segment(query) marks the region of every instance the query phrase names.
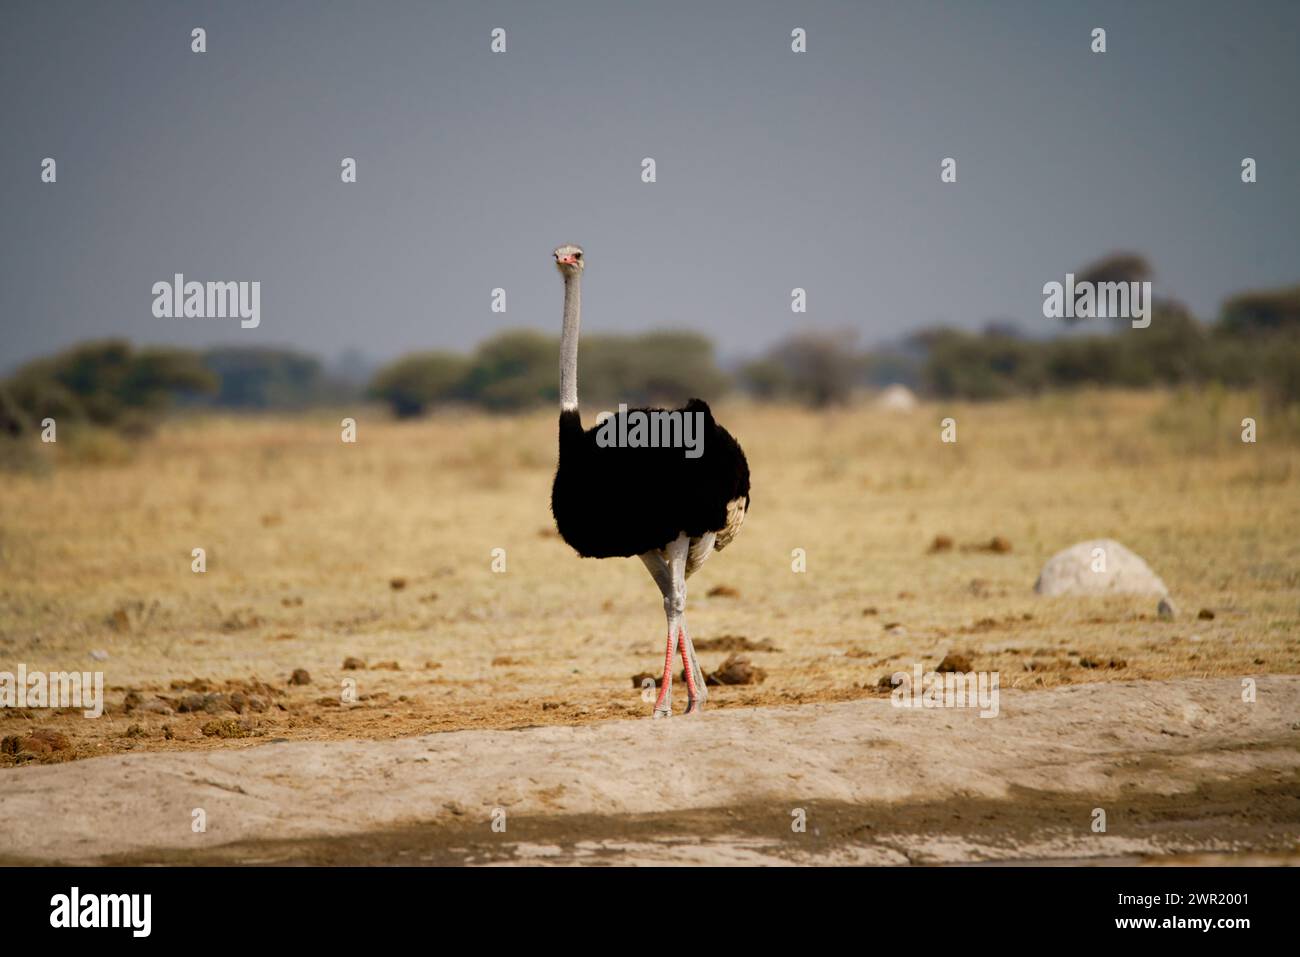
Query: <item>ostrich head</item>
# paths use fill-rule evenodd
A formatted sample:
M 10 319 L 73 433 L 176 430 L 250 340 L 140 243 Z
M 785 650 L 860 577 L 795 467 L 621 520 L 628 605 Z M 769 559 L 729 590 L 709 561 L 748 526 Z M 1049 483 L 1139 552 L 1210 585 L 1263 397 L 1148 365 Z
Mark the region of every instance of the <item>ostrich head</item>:
M 583 250 L 579 246 L 572 244 L 565 244 L 556 248 L 553 253 L 557 267 L 563 276 L 567 277 L 579 275 L 583 270 L 584 266 Z

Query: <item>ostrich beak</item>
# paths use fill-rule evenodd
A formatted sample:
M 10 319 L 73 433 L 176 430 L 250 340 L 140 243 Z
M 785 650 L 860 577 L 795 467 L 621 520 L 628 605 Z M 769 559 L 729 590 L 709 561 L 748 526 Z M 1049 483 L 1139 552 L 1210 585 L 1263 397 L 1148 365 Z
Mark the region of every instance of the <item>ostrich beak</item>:
M 576 259 L 572 256 L 566 256 L 562 257 L 556 257 L 557 263 L 563 265 L 572 265 L 576 263 Z

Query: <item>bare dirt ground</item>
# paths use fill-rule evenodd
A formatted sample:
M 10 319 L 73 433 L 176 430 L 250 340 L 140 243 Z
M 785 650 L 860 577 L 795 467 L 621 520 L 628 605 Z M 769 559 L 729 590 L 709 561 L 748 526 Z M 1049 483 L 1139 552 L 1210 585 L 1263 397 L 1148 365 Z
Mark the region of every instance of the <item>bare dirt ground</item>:
M 70 710 L 0 708 L 0 790 L 30 766 L 112 754 L 172 751 L 181 762 L 267 743 L 384 740 L 441 732 L 601 725 L 650 713 L 632 678 L 662 664 L 661 599 L 638 561 L 581 561 L 555 536 L 548 509 L 556 427 L 551 413 L 509 418 L 449 413 L 416 423 L 394 423 L 364 409 L 332 416 L 182 419 L 139 446 L 62 431 L 44 471 L 0 477 L 0 670 L 102 670 L 109 688 L 107 715 L 91 721 Z M 864 407 L 825 413 L 738 404 L 714 410 L 746 447 L 754 477 L 753 507 L 740 538 L 691 580 L 687 619 L 708 671 L 738 648 L 767 674 L 763 683 L 711 689 L 713 711 L 834 704 L 883 704 L 880 677 L 958 653 L 980 671 L 1000 671 L 1002 688 L 1038 691 L 1143 680 L 1300 674 L 1300 446 L 1247 395 L 1084 394 L 983 405 L 925 405 L 907 415 Z M 1157 619 L 1153 598 L 1043 599 L 1030 590 L 1043 560 L 1076 540 L 1114 536 L 1147 559 L 1168 585 L 1181 612 L 1173 622 Z M 1246 414 L 1260 420 L 1260 442 L 1241 443 L 1239 422 Z M 338 418 L 358 416 L 358 444 L 339 441 Z M 939 442 L 940 418 L 958 420 L 958 443 Z M 207 572 L 191 572 L 191 551 L 206 548 Z
M 384 742 L 271 743 L 235 752 L 124 755 L 11 771 L 0 783 L 0 863 L 707 863 L 950 863 L 984 861 L 1146 861 L 1195 854 L 1296 864 L 1300 854 L 1300 677 L 1260 679 L 1254 702 L 1243 701 L 1240 682 L 1230 679 L 1113 683 L 1004 694 L 999 718 L 982 718 L 970 710 L 905 710 L 880 701 L 729 710 L 666 722 L 620 721 L 519 731 L 463 731 Z M 206 831 L 193 832 L 195 809 L 205 814 Z M 1093 830 L 1099 808 L 1105 813 L 1105 831 Z

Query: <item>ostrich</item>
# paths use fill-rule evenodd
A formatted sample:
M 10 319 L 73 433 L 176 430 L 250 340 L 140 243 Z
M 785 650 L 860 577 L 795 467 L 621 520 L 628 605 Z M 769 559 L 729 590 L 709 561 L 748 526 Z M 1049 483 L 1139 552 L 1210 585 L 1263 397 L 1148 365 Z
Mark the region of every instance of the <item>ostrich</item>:
M 577 368 L 583 252 L 577 245 L 561 245 L 553 253 L 565 287 L 560 366 L 559 456 L 552 492 L 552 510 L 560 536 L 583 558 L 640 557 L 661 591 L 667 622 L 667 637 L 662 684 L 652 712 L 654 718 L 671 716 L 672 665 L 679 646 L 688 693 L 687 715 L 701 712 L 708 693 L 685 623 L 686 581 L 715 550 L 723 549 L 737 535 L 750 505 L 749 471 L 745 455 L 736 440 L 714 420 L 708 405 L 695 397 L 676 413 L 694 416 L 701 425 L 702 444 L 697 458 L 688 457 L 680 447 L 633 447 L 602 444 L 597 438 L 600 426 L 584 431 L 578 407 Z M 615 419 L 663 410 L 620 410 Z

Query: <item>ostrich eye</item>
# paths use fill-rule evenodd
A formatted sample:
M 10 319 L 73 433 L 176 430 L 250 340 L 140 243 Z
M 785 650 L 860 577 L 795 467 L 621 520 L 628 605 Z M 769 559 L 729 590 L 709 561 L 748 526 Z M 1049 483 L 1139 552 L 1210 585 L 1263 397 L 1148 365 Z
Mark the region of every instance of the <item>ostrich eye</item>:
M 583 258 L 583 254 L 580 252 L 575 252 L 574 254 L 574 258 L 578 260 L 580 260 Z

